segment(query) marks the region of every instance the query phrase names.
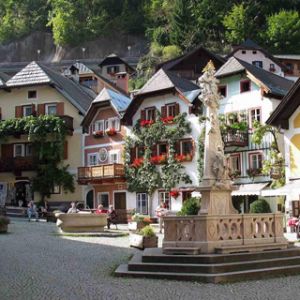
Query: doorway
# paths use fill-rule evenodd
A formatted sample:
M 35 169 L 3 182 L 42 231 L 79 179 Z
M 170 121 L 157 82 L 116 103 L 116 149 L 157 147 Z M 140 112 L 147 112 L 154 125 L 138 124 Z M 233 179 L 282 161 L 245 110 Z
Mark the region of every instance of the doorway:
M 95 208 L 94 207 L 94 192 L 95 191 L 91 190 L 87 193 L 86 198 L 86 206 L 91 209 Z
M 116 192 L 118 193 L 114 193 L 114 205 L 116 212 L 118 216 L 118 222 L 123 223 L 127 223 L 127 218 L 126 199 L 126 192 Z

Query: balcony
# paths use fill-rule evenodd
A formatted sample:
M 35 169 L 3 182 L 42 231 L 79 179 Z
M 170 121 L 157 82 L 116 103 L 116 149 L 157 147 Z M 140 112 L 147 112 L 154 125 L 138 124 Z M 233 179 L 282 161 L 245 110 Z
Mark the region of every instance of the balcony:
M 118 164 L 114 163 L 116 164 L 111 164 L 101 165 L 89 167 L 79 167 L 78 170 L 78 181 L 80 184 L 95 183 L 111 182 L 113 183 L 117 181 L 125 182 L 125 178 L 124 165 L 122 164 Z
M 17 173 L 23 171 L 32 171 L 36 169 L 36 164 L 33 158 L 34 157 L 13 157 L 15 158 L 10 158 L 0 159 L 0 172 L 12 172 Z
M 239 147 L 244 147 L 248 146 L 248 132 L 237 130 L 233 130 L 227 130 L 222 136 L 225 147 L 230 147 L 234 146 Z

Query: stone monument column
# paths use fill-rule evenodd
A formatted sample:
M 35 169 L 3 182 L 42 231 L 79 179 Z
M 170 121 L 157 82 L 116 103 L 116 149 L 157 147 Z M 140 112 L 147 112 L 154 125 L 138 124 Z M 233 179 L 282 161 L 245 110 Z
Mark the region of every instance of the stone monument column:
M 230 178 L 228 172 L 228 168 L 226 158 L 224 154 L 224 147 L 220 131 L 218 115 L 219 102 L 221 98 L 220 94 L 218 92 L 218 81 L 215 77 L 215 69 L 213 63 L 210 61 L 204 69 L 204 74 L 199 79 L 201 93 L 199 98 L 206 107 L 205 139 L 204 162 L 203 180 L 200 184 L 199 190 L 202 195 L 201 208 L 198 215 L 208 214 L 209 215 L 225 215 L 238 213 L 234 208 L 232 204 L 231 195 L 232 190 Z

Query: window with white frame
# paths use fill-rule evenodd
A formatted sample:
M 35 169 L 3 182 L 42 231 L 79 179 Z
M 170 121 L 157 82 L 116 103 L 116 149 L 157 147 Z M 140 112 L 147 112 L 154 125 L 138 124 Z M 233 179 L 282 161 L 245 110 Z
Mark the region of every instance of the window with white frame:
M 151 121 L 155 121 L 155 114 L 156 110 L 155 107 L 150 107 L 152 108 L 146 108 L 145 111 L 145 120 Z
M 14 157 L 24 157 L 25 155 L 25 145 L 23 144 L 14 144 Z
M 109 163 L 119 163 L 119 151 L 117 150 L 111 150 L 113 151 L 109 151 Z
M 121 130 L 120 129 L 120 119 L 116 117 L 115 118 L 111 118 L 107 120 L 107 128 L 105 129 L 115 129 L 117 131 Z
M 241 173 L 241 158 L 239 154 L 235 154 L 237 155 L 231 155 L 229 158 L 229 164 L 231 165 L 229 165 L 231 173 Z
M 89 153 L 88 156 L 88 166 L 93 166 L 98 165 L 98 153 Z
M 95 122 L 93 126 L 93 131 L 104 131 L 104 120 L 99 120 Z
M 262 160 L 263 158 L 262 153 L 250 153 L 249 156 L 249 161 L 250 167 L 251 169 L 260 170 L 262 169 Z
M 56 115 L 57 113 L 57 106 L 54 102 L 53 104 L 46 104 L 45 107 L 45 114 L 48 115 Z
M 261 109 L 259 108 L 254 108 L 256 109 L 252 109 L 249 111 L 250 117 L 250 125 L 252 129 L 253 127 L 254 121 L 262 122 L 261 121 Z
M 163 202 L 165 207 L 166 208 L 170 210 L 171 208 L 170 194 L 169 192 L 161 191 L 163 192 L 159 192 L 159 203 Z
M 148 194 L 146 193 L 137 193 L 136 196 L 136 213 L 138 213 L 146 215 L 148 214 Z
M 174 103 L 170 104 L 167 104 L 166 107 L 166 116 L 169 117 L 175 117 L 176 115 L 176 104 Z
M 33 149 L 32 144 L 28 143 L 25 145 L 25 156 L 32 156 L 33 154 Z
M 26 105 L 24 106 L 23 107 L 23 115 L 24 117 L 29 116 L 31 116 L 33 113 L 33 109 L 32 105 Z
M 180 154 L 183 155 L 192 155 L 193 149 L 193 145 L 192 140 L 184 140 L 180 141 Z
M 102 204 L 104 208 L 108 208 L 109 206 L 109 194 L 107 193 L 98 193 L 98 205 L 101 204 Z

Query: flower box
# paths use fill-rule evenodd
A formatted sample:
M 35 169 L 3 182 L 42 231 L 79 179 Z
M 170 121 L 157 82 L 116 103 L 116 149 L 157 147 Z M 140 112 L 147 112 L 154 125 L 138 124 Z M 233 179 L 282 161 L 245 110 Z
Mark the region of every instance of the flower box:
M 95 138 L 99 138 L 104 136 L 104 132 L 99 130 L 100 131 L 95 131 L 94 130 L 93 135 Z
M 150 126 L 155 122 L 152 120 L 141 120 L 140 123 L 141 126 L 144 127 Z
M 155 156 L 151 157 L 150 161 L 152 162 L 150 163 L 157 164 L 161 164 L 165 162 L 166 162 L 167 158 L 167 156 L 165 155 L 157 155 L 159 156 Z
M 170 192 L 170 196 L 176 199 L 180 194 L 181 193 L 177 190 L 171 190 Z
M 111 128 L 107 130 L 106 133 L 107 135 L 112 136 L 117 134 L 117 132 L 115 128 Z
M 176 117 L 172 116 L 169 116 L 161 119 L 164 124 L 174 124 L 174 118 Z
M 175 158 L 178 162 L 191 161 L 192 161 L 192 156 L 191 154 L 188 154 L 184 155 L 176 155 Z
M 143 158 L 136 158 L 133 162 L 131 166 L 135 168 L 139 168 L 143 163 Z

